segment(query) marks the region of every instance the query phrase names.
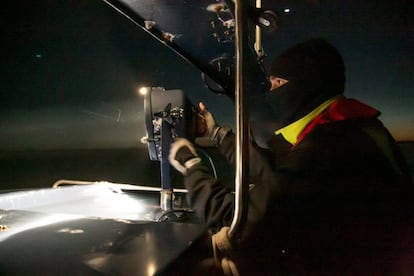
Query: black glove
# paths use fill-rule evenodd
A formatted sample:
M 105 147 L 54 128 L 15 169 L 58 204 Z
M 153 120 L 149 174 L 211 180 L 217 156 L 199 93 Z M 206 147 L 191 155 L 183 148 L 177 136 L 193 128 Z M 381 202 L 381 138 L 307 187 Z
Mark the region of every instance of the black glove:
M 226 135 L 231 132 L 231 129 L 217 125 L 216 121 L 213 115 L 210 113 L 202 102 L 199 103 L 200 112 L 204 118 L 206 126 L 206 130 L 204 136 L 195 138 L 195 143 L 202 147 L 215 147 L 219 146 Z
M 176 138 L 170 146 L 170 150 L 168 159 L 171 165 L 177 170 L 181 173 L 185 175 L 188 169 L 197 164 L 201 162 L 201 158 L 198 156 L 194 147 L 187 139 L 183 138 Z

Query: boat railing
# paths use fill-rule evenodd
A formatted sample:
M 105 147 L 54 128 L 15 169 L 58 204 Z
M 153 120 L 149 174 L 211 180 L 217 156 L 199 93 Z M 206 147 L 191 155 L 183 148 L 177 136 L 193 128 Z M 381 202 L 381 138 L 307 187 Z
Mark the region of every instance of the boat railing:
M 161 192 L 163 188 L 159 187 L 155 187 L 145 186 L 130 184 L 112 182 L 104 181 L 93 181 L 75 180 L 65 179 L 62 179 L 55 181 L 52 186 L 52 188 L 59 188 L 64 186 L 85 185 L 93 185 L 97 184 L 108 185 L 116 185 L 118 188 L 126 190 L 142 191 L 146 191 Z M 173 189 L 174 192 L 181 193 L 187 193 L 187 189 Z

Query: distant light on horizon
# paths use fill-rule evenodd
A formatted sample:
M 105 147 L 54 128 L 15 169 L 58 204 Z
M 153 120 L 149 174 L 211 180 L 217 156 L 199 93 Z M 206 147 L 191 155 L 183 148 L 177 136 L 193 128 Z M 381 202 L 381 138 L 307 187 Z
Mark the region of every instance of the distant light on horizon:
M 290 13 L 290 9 L 289 8 L 285 8 L 284 11 L 284 13 Z

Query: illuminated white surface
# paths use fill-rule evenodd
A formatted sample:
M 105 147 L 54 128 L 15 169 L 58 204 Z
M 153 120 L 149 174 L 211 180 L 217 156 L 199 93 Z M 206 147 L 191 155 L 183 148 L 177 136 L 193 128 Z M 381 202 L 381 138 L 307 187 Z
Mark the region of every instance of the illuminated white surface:
M 121 188 L 114 184 L 101 184 L 71 186 L 54 189 L 49 188 L 45 189 L 7 193 L 0 196 L 0 209 L 7 210 L 23 210 L 46 213 L 55 213 L 81 215 L 87 217 L 111 218 L 131 220 L 152 220 L 151 214 L 159 209 L 159 204 L 157 200 L 158 194 L 154 192 L 153 197 L 141 197 L 138 195 L 131 195 L 122 191 Z

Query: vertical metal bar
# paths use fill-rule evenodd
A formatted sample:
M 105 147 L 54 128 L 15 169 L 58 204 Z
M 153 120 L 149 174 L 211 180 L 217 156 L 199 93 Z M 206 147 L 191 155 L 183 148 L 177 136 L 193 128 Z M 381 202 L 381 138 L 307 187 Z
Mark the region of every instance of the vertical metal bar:
M 170 144 L 172 143 L 172 137 L 171 132 L 170 125 L 163 120 L 161 124 L 161 156 L 160 160 L 161 178 L 161 183 L 160 206 L 162 210 L 168 210 L 172 209 L 172 198 L 173 198 L 172 194 L 173 192 L 171 182 L 171 169 L 168 157 L 169 152 L 170 148 Z
M 170 133 L 169 127 L 167 123 L 163 122 L 162 124 L 161 137 L 161 158 L 160 162 L 161 176 L 161 181 L 160 204 L 160 208 L 163 210 L 168 210 L 172 209 L 172 191 L 171 180 L 170 165 L 168 159 L 169 146 L 171 142 Z
M 262 37 L 261 28 L 257 25 L 256 24 L 255 31 L 255 41 L 254 48 L 256 52 L 257 56 L 261 58 L 264 57 L 264 53 L 262 43 Z M 261 0 L 256 0 L 256 8 L 259 9 L 261 8 Z
M 235 94 L 236 139 L 236 160 L 235 193 L 235 208 L 233 220 L 229 232 L 230 239 L 238 239 L 240 233 L 246 220 L 248 208 L 248 179 L 249 168 L 248 123 L 248 116 L 247 97 L 244 96 L 247 85 L 247 65 L 248 37 L 247 33 L 248 29 L 247 4 L 247 0 L 235 0 L 235 19 L 236 23 L 235 32 L 236 73 L 235 85 L 236 89 Z
M 168 159 L 169 150 L 171 142 L 169 125 L 167 123 L 163 122 L 162 121 L 161 134 L 161 161 L 160 159 L 161 167 L 161 185 L 162 189 L 171 189 L 170 172 L 170 165 Z

